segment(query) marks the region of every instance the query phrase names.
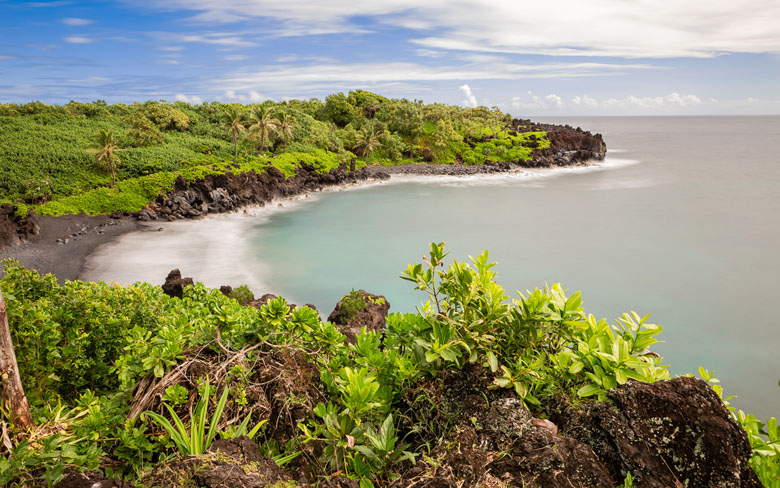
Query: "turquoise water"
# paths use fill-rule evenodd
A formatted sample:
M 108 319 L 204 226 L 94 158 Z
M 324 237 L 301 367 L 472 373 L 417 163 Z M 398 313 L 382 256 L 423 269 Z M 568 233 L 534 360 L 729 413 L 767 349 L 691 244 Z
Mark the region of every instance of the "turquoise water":
M 525 175 L 460 179 L 397 180 L 355 190 L 318 194 L 308 200 L 250 216 L 232 215 L 192 222 L 164 224 L 164 232 L 131 234 L 97 254 L 86 277 L 127 282 L 142 280 L 159 282 L 173 266 L 211 286 L 248 283 L 257 295 L 268 292 L 284 295 L 295 303 L 314 303 L 326 316 L 340 297 L 354 287 L 387 296 L 393 311 L 412 311 L 425 298 L 398 277 L 408 263 L 419 262 L 430 241 L 445 241 L 452 258 L 463 260 L 488 248 L 503 286 L 511 293 L 558 281 L 571 291 L 582 290 L 586 311 L 611 320 L 628 310 L 651 314 L 651 320 L 666 327 L 656 348 L 676 374 L 695 372 L 700 365 L 715 371 L 737 406 L 762 416 L 780 415 L 780 325 L 778 276 L 780 272 L 780 117 L 639 117 L 555 120 L 603 133 L 609 148 L 606 164 L 595 168 L 534 172 Z
M 248 229 L 253 254 L 267 265 L 266 279 L 276 291 L 299 302 L 311 302 L 328 312 L 341 295 L 354 287 L 386 295 L 395 311 L 411 311 L 424 297 L 397 277 L 408 263 L 418 262 L 430 241 L 445 241 L 452 257 L 461 260 L 487 249 L 498 264 L 499 281 L 509 292 L 559 282 L 572 291 L 581 289 L 587 311 L 610 319 L 630 310 L 651 314 L 652 321 L 663 325 L 665 343 L 656 347 L 676 373 L 695 372 L 700 364 L 715 371 L 729 394 L 738 395 L 737 405 L 763 415 L 780 415 L 780 316 L 778 312 L 780 259 L 780 118 L 596 118 L 566 122 L 603 133 L 610 149 L 607 168 L 599 171 L 564 172 L 542 177 L 401 183 L 321 196 L 318 202 L 272 216 L 268 221 Z

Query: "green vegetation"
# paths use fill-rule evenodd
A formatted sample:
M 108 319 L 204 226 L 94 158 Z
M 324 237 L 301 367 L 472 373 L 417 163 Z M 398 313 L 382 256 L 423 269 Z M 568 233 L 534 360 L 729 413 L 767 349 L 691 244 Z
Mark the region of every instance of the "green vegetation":
M 579 292 L 568 296 L 559 284 L 519 294 L 511 301 L 497 282 L 487 251 L 465 263 L 445 264 L 444 244 L 431 244 L 429 257 L 403 271 L 403 277 L 429 297 L 417 314 L 390 314 L 384 334 L 366 330 L 349 346 L 341 333 L 306 306 L 292 310 L 283 298 L 274 298 L 258 310 L 244 305 L 200 284 L 185 289 L 183 300 L 168 297 L 157 287 L 141 283 L 125 287 L 100 283 L 68 282 L 64 284 L 8 261 L 0 286 L 5 294 L 22 378 L 37 424 L 33 432 L 9 432 L 12 445 L 0 454 L 0 484 L 15 486 L 54 483 L 62 476 L 65 465 L 92 469 L 142 482 L 157 463 L 205 450 L 215 438 L 252 434 L 264 453 L 282 466 L 295 461 L 320 480 L 340 472 L 366 486 L 384 486 L 421 458 L 425 458 L 447 430 L 445 405 L 429 403 L 428 392 L 441 386 L 443 375 L 466 367 L 479 368 L 493 381 L 492 388 L 511 391 L 533 411 L 554 395 L 565 394 L 573 401 L 606 401 L 605 392 L 631 378 L 649 383 L 669 377 L 669 372 L 650 350 L 662 328 L 633 313 L 625 314 L 613 325 L 585 313 Z M 749 434 L 753 451 L 751 465 L 767 486 L 778 486 L 780 431 L 774 418 L 764 424 L 740 411 L 734 416 Z M 163 400 L 141 401 L 145 390 L 158 391 Z M 711 374 L 702 369 L 699 374 L 722 394 Z M 430 412 L 419 409 L 428 400 Z M 630 474 L 623 486 L 633 486 Z
M 139 211 L 160 193 L 169 191 L 179 174 L 189 182 L 213 173 L 263 171 L 272 164 L 291 177 L 302 162 L 313 163 L 322 172 L 359 159 L 355 168 L 370 163 L 387 165 L 418 162 L 480 164 L 499 161 L 528 161 L 534 148 L 549 147 L 545 132 L 513 132 L 510 115 L 482 107 L 470 109 L 405 100 L 393 100 L 359 89 L 346 94 L 335 94 L 320 100 L 273 102 L 252 105 L 205 103 L 195 106 L 180 102 L 155 102 L 109 105 L 102 101 L 51 106 L 36 102 L 20 105 L 0 103 L 0 203 L 8 202 L 26 206 L 45 216 L 84 212 L 91 215 L 122 211 Z
M 247 305 L 255 299 L 253 294 L 247 285 L 242 285 L 230 291 L 230 298 L 237 300 L 239 304 L 243 305 Z
M 342 299 L 341 311 L 344 318 L 348 320 L 353 318 L 361 311 L 365 309 L 367 305 L 363 297 L 360 293 L 353 289 L 349 294 L 343 296 Z

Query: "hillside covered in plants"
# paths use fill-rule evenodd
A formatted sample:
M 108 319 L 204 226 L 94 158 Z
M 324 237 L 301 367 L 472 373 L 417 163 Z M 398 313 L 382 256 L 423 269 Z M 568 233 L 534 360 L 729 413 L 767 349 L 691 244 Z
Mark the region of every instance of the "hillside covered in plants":
M 128 286 L 72 281 L 59 285 L 53 276 L 42 276 L 7 260 L 1 285 L 34 425 L 20 430 L 3 410 L 0 482 L 3 486 L 282 487 L 500 487 L 631 487 L 780 487 L 780 433 L 774 418 L 765 425 L 747 414 L 730 412 L 711 373 L 701 368 L 701 378 L 673 378 L 652 347 L 663 329 L 634 313 L 625 314 L 613 325 L 585 313 L 579 293 L 568 294 L 558 285 L 516 294 L 513 300 L 495 281 L 496 274 L 486 252 L 466 262 L 449 261 L 442 244 L 432 244 L 422 263 L 410 265 L 401 274 L 425 301 L 416 314 L 387 314 L 389 305 L 382 296 L 354 290 L 346 295 L 326 322 L 311 306 L 294 307 L 279 296 L 255 300 L 247 288 L 212 290 L 172 273 L 163 289 L 142 283 Z
M 153 102 L 109 105 L 101 101 L 89 103 L 71 102 L 60 107 L 36 103 L 0 105 L 0 203 L 14 204 L 16 215 L 23 216 L 32 208 L 37 214 L 55 216 L 69 213 L 102 214 L 114 212 L 138 212 L 160 195 L 172 191 L 178 177 L 191 184 L 209 175 L 261 173 L 274 166 L 286 176 L 292 176 L 304 164 L 322 173 L 341 166 L 353 171 L 368 164 L 386 166 L 413 163 L 426 163 L 471 166 L 498 164 L 528 166 L 581 163 L 592 158 L 603 158 L 606 150 L 601 137 L 567 127 L 540 125 L 513 119 L 510 115 L 483 107 L 465 109 L 451 106 L 385 98 L 369 92 L 359 90 L 327 96 L 325 100 L 272 102 L 250 105 L 211 103 L 192 105 L 182 102 Z

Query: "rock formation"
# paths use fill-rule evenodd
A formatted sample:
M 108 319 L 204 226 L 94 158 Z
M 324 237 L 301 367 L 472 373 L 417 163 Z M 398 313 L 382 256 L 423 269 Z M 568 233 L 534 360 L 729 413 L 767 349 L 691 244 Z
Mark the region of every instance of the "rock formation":
M 167 276 L 165 282 L 162 286 L 164 293 L 172 297 L 178 298 L 182 298 L 184 287 L 194 285 L 193 279 L 189 277 L 182 278 L 181 271 L 177 268 L 171 271 Z
M 356 336 L 360 333 L 362 326 L 381 334 L 386 325 L 385 320 L 388 314 L 390 305 L 384 296 L 371 294 L 362 289 L 351 293 L 338 302 L 327 320 L 334 323 L 337 327 L 347 338 L 347 343 L 354 343 Z

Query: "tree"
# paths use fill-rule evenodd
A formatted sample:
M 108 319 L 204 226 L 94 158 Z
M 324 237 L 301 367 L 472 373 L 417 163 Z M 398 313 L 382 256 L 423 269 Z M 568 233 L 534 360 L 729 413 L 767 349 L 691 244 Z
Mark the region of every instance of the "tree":
M 354 148 L 358 154 L 362 156 L 367 162 L 372 152 L 377 148 L 382 146 L 379 139 L 380 134 L 378 133 L 376 128 L 372 126 L 363 129 L 359 134 L 356 144 Z
M 287 141 L 293 138 L 292 130 L 296 128 L 296 122 L 295 117 L 288 113 L 283 113 L 278 119 L 277 133 L 282 140 L 284 145 L 286 145 Z
M 159 144 L 164 142 L 164 136 L 158 127 L 149 119 L 137 111 L 125 118 L 126 122 L 132 127 L 127 134 L 133 146 L 138 147 L 153 144 Z
M 112 176 L 112 185 L 116 185 L 116 170 L 120 164 L 120 160 L 117 152 L 121 151 L 118 147 L 117 141 L 112 131 L 104 129 L 99 129 L 95 134 L 93 144 L 87 151 L 96 155 L 96 159 L 99 164 L 105 168 L 109 169 Z
M 237 148 L 238 136 L 246 131 L 245 122 L 245 114 L 237 108 L 233 106 L 223 106 L 222 112 L 220 115 L 220 120 L 222 127 L 226 129 L 231 136 L 234 147 L 234 158 L 233 162 L 236 163 L 238 150 Z
M 263 104 L 254 108 L 251 115 L 251 121 L 255 123 L 248 128 L 250 132 L 259 134 L 261 142 L 260 155 L 265 149 L 265 142 L 271 131 L 276 131 L 279 123 L 277 119 L 273 118 L 275 111 L 269 104 Z
M 4 298 L 0 289 L 0 374 L 3 378 L 0 382 L 0 398 L 9 411 L 12 423 L 19 431 L 28 428 L 34 425 L 30 410 L 20 377 L 9 326 Z

